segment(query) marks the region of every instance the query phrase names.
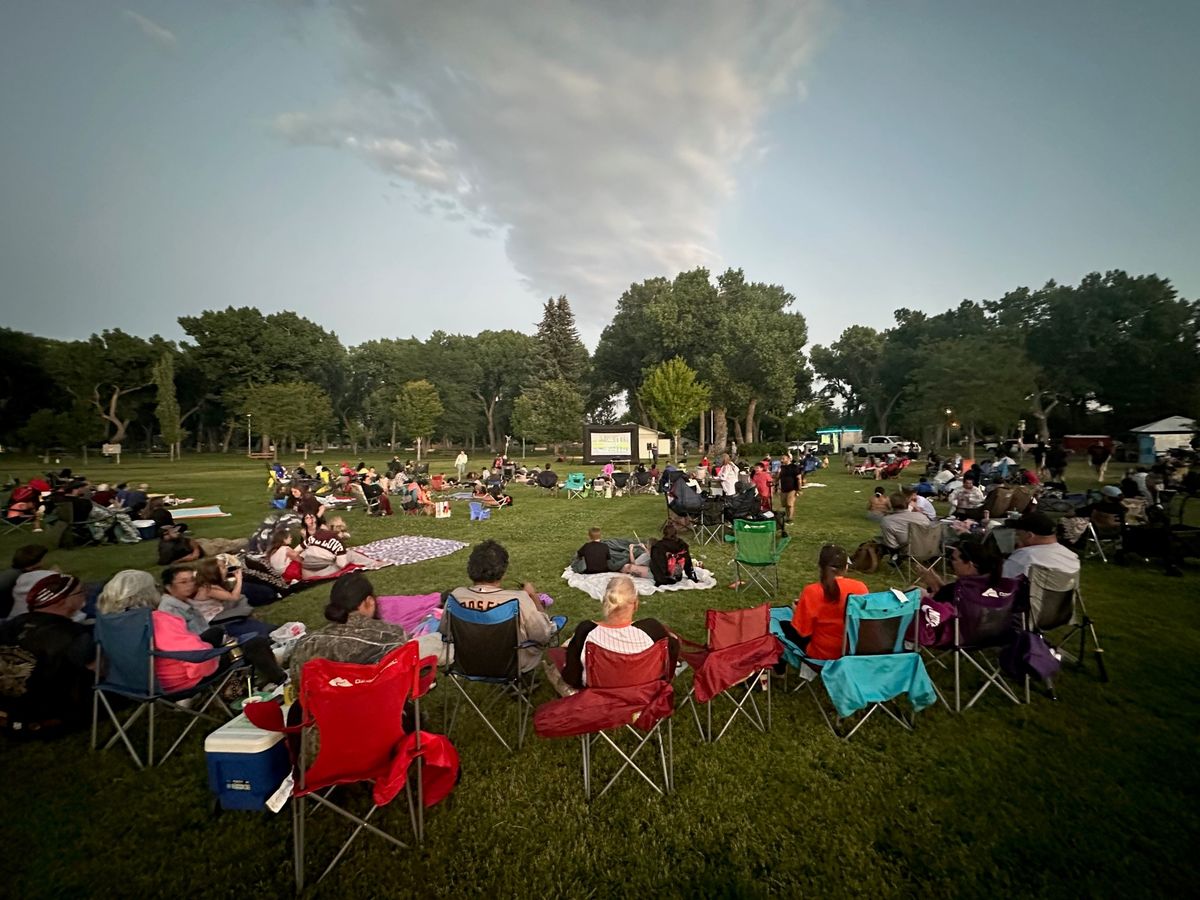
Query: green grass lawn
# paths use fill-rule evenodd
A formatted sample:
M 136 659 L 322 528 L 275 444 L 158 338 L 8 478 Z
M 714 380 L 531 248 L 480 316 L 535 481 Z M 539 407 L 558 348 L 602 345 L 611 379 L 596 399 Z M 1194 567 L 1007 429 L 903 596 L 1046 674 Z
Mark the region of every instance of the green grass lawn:
M 689 715 L 675 717 L 676 794 L 658 800 L 642 782 L 627 777 L 591 807 L 582 801 L 578 740 L 530 740 L 518 754 L 508 754 L 482 727 L 462 716 L 453 736 L 462 760 L 462 781 L 449 802 L 429 812 L 425 849 L 405 854 L 363 835 L 319 891 L 327 896 L 541 896 L 712 895 L 1138 896 L 1183 894 L 1196 879 L 1197 795 L 1196 568 L 1173 580 L 1142 564 L 1124 568 L 1090 561 L 1084 565 L 1083 591 L 1104 643 L 1111 683 L 1069 670 L 1060 677 L 1058 700 L 1017 707 L 993 692 L 961 717 L 936 707 L 921 714 L 911 735 L 877 715 L 847 744 L 831 736 L 807 696 L 775 694 L 773 730 L 764 736 L 739 723 L 714 747 L 699 744 Z M 6 896 L 287 896 L 291 891 L 290 816 L 231 812 L 213 817 L 198 735 L 161 768 L 139 773 L 121 749 L 92 754 L 82 734 L 49 743 L 1 742 L 5 785 L 0 831 Z M 560 573 L 593 524 L 608 536 L 651 535 L 664 519 L 662 497 L 570 500 L 514 484 L 515 505 L 473 524 L 460 503 L 449 520 L 348 514 L 355 543 L 405 533 L 503 541 L 511 553 L 510 581 L 533 580 L 573 622 L 598 613 L 598 603 L 566 587 Z M 77 465 L 95 481 L 129 480 L 222 506 L 234 516 L 192 525 L 199 536 L 246 536 L 266 512 L 262 466 L 242 459 L 203 456 L 176 463 L 155 460 Z M 788 603 L 815 576 L 816 551 L 829 540 L 852 548 L 878 530 L 863 515 L 872 484 L 833 470 L 800 497 L 776 604 Z M 643 597 L 641 610 L 699 641 L 706 607 L 731 608 L 761 602 L 761 594 L 731 592 L 731 550 L 713 545 L 695 551 L 718 576 L 718 589 Z M 464 584 L 467 550 L 445 558 L 370 574 L 381 593 L 424 593 Z M 154 570 L 154 544 L 51 552 L 47 561 L 91 581 L 130 566 Z M 270 623 L 297 619 L 318 627 L 328 587 L 319 587 L 260 611 Z M 310 878 L 315 878 L 346 829 L 322 813 L 309 822 Z M 6 468 L 24 478 L 42 467 L 10 458 Z M 898 576 L 883 573 L 866 578 L 873 588 L 902 585 Z M 383 818 L 403 831 L 407 816 L 400 801 Z M 0 537 L 0 559 L 7 559 L 23 539 Z M 424 707 L 433 730 L 440 726 L 441 703 Z M 598 777 L 612 764 L 600 755 L 595 762 Z M 676 682 L 682 697 L 691 673 Z

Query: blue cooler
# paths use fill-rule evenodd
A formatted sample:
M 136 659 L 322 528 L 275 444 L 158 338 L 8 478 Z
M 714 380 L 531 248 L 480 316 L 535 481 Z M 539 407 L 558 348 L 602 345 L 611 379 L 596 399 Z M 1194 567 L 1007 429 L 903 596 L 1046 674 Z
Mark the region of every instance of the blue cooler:
M 277 789 L 291 771 L 290 758 L 281 734 L 262 730 L 251 724 L 244 714 L 240 714 L 206 737 L 205 746 L 209 785 L 224 810 L 263 810 L 267 800 Z

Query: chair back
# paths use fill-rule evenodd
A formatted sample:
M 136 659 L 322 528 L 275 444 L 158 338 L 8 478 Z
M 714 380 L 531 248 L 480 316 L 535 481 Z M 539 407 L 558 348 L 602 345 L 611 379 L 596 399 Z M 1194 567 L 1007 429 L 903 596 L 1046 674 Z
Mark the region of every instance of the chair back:
M 700 513 L 702 523 L 708 525 L 718 525 L 724 522 L 725 500 L 723 495 L 709 496 L 705 501 L 704 505 Z
M 584 648 L 586 660 L 587 682 L 589 687 L 602 688 L 620 688 L 644 684 L 660 680 L 670 681 L 672 676 L 668 643 L 667 639 L 661 639 L 649 648 L 635 653 L 621 653 L 601 647 L 589 641 Z
M 449 621 L 448 638 L 454 645 L 454 661 L 450 669 L 469 678 L 502 680 L 514 678 L 519 674 L 518 652 L 518 632 L 519 602 L 515 599 L 503 602 L 487 610 L 474 610 L 463 605 L 452 595 L 447 601 L 444 612 Z
M 772 519 L 756 520 L 734 519 L 735 556 L 738 561 L 751 565 L 773 563 L 776 559 L 776 522 Z
M 431 488 L 436 491 L 441 491 L 444 486 L 444 477 L 441 473 L 431 476 L 430 480 Z
M 892 654 L 903 652 L 904 639 L 909 632 L 920 605 L 921 590 L 915 588 L 906 593 L 894 590 L 849 596 L 846 605 L 846 624 L 844 642 L 844 655 L 855 656 Z
M 933 559 L 942 555 L 943 532 L 941 523 L 933 523 L 927 524 L 913 523 L 908 526 L 907 554 L 915 560 L 924 561 Z
M 706 614 L 706 625 L 708 633 L 708 650 L 719 650 L 758 638 L 770 632 L 770 607 L 768 603 L 753 608 L 728 610 L 708 610 Z
M 613 472 L 612 479 L 615 486 L 620 489 L 624 489 L 628 484 L 630 476 L 628 472 L 618 471 Z
M 651 482 L 651 477 L 648 471 L 636 471 L 633 477 L 637 485 L 641 487 L 647 487 Z
M 1079 583 L 1079 573 L 1069 573 L 1053 570 L 1040 566 L 1031 566 L 1028 575 L 1028 598 L 1031 626 L 1037 630 L 1049 631 L 1069 623 L 1073 618 Z
M 548 489 L 554 488 L 558 483 L 558 474 L 552 470 L 541 470 L 536 477 L 536 482 L 540 487 Z
M 104 674 L 99 686 L 129 695 L 148 696 L 157 692 L 153 673 L 152 642 L 153 638 L 151 608 L 136 608 L 113 614 L 97 616 L 94 629 L 95 640 L 100 647 L 104 661 Z
M 319 735 L 320 745 L 316 759 L 304 775 L 303 792 L 308 793 L 329 785 L 367 780 L 381 781 L 393 777 L 393 761 L 405 735 L 403 720 L 405 703 L 419 690 L 419 645 L 414 641 L 396 648 L 375 664 L 354 664 L 322 659 L 309 660 L 302 668 L 299 694 L 301 705 Z M 311 729 L 305 729 L 304 739 L 310 739 Z
M 958 580 L 955 585 L 956 626 L 958 630 L 958 644 L 964 647 L 977 647 L 996 646 L 1010 641 L 1017 626 L 1017 616 L 1021 584 L 1017 579 L 1001 578 L 993 588 L 985 576 L 969 576 Z
M 570 473 L 564 485 L 564 487 L 570 490 L 583 490 L 586 486 L 586 477 L 584 473 Z

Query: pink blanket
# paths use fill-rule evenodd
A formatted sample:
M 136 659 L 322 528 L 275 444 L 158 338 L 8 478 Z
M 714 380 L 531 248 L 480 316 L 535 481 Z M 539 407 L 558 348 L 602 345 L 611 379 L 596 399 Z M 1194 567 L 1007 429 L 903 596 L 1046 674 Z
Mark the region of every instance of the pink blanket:
M 400 625 L 412 636 L 419 636 L 421 626 L 437 611 L 441 598 L 439 592 L 424 595 L 406 596 L 401 595 L 383 596 L 377 598 L 379 617 L 384 621 Z

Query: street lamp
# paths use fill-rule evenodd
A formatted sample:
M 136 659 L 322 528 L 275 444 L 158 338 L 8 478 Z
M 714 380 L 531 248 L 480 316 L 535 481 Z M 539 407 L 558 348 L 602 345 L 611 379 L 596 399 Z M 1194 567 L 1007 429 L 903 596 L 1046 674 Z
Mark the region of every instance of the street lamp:
M 247 419 L 247 448 L 248 458 L 252 453 L 251 420 L 252 419 L 252 415 L 248 413 L 246 417 Z

